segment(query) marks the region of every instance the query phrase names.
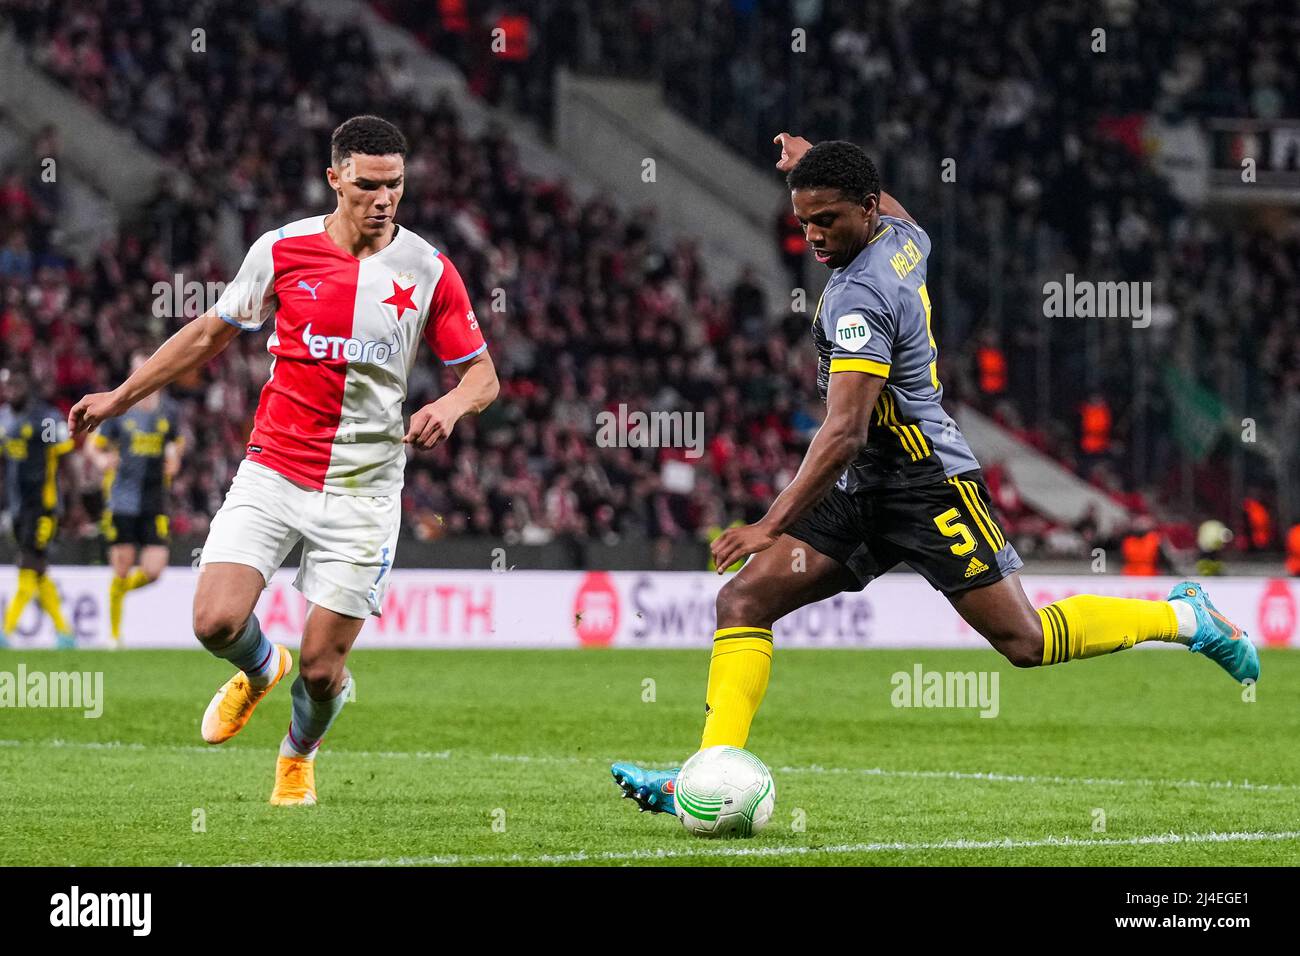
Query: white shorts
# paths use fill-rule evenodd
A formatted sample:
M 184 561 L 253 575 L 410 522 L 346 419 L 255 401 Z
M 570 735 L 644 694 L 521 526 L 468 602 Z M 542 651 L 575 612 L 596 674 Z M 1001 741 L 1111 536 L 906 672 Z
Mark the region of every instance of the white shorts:
M 304 488 L 262 464 L 243 460 L 221 508 L 213 518 L 199 565 L 220 562 L 238 563 L 256 568 L 268 583 L 299 539 L 303 540 L 303 555 L 294 585 L 312 603 L 344 615 L 361 618 L 380 614 L 395 552 L 400 522 L 400 497 L 348 495 Z

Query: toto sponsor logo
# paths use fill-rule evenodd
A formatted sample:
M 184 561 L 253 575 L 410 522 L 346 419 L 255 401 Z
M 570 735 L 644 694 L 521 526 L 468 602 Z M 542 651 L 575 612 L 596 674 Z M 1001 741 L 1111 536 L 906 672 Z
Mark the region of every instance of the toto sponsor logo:
M 1258 618 L 1259 630 L 1266 644 L 1274 646 L 1285 646 L 1289 644 L 1296 627 L 1297 617 L 1296 601 L 1287 581 L 1280 579 L 1274 579 L 1269 582 L 1260 598 L 1258 610 Z
M 618 592 L 608 572 L 592 572 L 585 575 L 575 595 L 574 602 L 574 629 L 583 646 L 605 646 L 611 644 L 619 625 L 620 603 Z

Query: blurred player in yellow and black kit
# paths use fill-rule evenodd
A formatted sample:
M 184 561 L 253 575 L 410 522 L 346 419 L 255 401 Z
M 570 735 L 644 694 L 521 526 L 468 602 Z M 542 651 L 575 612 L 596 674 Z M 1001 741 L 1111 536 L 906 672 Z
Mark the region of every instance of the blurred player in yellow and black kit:
M 0 424 L 0 448 L 6 461 L 6 500 L 19 550 L 18 588 L 6 611 L 0 633 L 0 646 L 8 646 L 8 635 L 14 631 L 27 605 L 34 597 L 53 623 L 59 648 L 73 647 L 76 639 L 65 619 L 55 584 L 47 573 L 46 551 L 56 531 L 59 512 L 58 469 L 60 458 L 74 448 L 63 413 L 33 393 L 26 372 L 14 369 L 3 373 L 3 395 L 9 410 Z
M 104 422 L 87 449 L 93 462 L 105 473 L 105 509 L 101 524 L 113 574 L 109 588 L 110 634 L 115 648 L 121 646 L 123 607 L 125 594 L 158 580 L 169 559 L 169 521 L 166 511 L 166 495 L 172 479 L 179 470 L 183 441 L 178 432 L 178 410 L 172 401 L 159 392 L 144 399 L 121 417 Z M 132 373 L 147 361 L 147 353 L 137 353 L 132 360 Z

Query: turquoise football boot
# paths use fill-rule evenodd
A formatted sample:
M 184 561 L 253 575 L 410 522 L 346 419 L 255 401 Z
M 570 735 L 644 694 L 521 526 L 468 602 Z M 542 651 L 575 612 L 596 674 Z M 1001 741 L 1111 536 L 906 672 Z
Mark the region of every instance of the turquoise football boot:
M 56 633 L 56 649 L 63 650 L 68 650 L 75 649 L 77 645 L 76 635 L 72 632 Z
M 1257 651 L 1246 632 L 1226 619 L 1212 604 L 1203 587 L 1193 581 L 1183 581 L 1174 586 L 1168 596 L 1169 601 L 1182 600 L 1188 602 L 1194 610 L 1198 627 L 1190 645 L 1191 652 L 1204 654 L 1220 665 L 1236 680 L 1242 683 L 1254 683 L 1259 679 L 1260 667 Z
M 643 812 L 676 814 L 675 803 L 675 782 L 680 768 L 664 771 L 646 769 L 627 763 L 616 763 L 611 766 L 611 772 L 617 785 L 622 789 L 624 797 L 634 800 Z

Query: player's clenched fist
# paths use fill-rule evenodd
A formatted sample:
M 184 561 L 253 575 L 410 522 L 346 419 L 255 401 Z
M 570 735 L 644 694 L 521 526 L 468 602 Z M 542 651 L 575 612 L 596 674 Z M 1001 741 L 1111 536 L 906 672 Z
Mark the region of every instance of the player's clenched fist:
M 450 393 L 416 411 L 411 418 L 408 431 L 403 440 L 404 443 L 413 444 L 419 448 L 430 448 L 451 435 L 456 423 L 463 413 L 454 395 Z
M 74 405 L 69 414 L 68 423 L 70 432 L 74 435 L 94 429 L 104 421 L 124 413 L 127 409 L 123 407 L 115 392 L 102 392 L 86 395 Z
M 784 132 L 773 138 L 773 143 L 781 146 L 781 156 L 777 164 L 778 171 L 789 172 L 812 146 L 807 139 Z

